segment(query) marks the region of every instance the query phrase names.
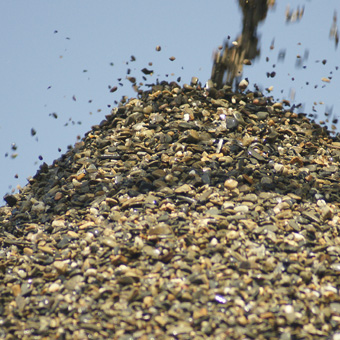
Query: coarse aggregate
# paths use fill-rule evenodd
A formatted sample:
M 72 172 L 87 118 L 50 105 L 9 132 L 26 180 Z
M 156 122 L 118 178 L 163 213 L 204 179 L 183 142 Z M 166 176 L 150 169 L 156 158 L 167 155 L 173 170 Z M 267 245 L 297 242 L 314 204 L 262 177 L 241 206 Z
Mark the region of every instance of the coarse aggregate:
M 0 207 L 0 339 L 245 339 L 340 339 L 340 210 L 339 183 L 340 139 L 300 114 L 294 113 L 287 101 L 275 102 L 258 91 L 232 91 L 228 85 L 220 89 L 202 87 L 194 76 L 192 82 L 181 87 L 176 83 L 162 82 L 119 105 L 67 152 L 50 165 L 43 164 L 37 173 L 19 193 L 5 196 L 6 206 Z

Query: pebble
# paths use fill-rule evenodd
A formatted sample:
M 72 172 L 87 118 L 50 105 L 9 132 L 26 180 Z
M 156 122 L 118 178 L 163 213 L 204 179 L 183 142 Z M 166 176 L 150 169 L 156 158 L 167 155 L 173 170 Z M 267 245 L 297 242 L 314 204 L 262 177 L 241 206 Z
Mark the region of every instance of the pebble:
M 232 179 L 229 179 L 224 182 L 224 187 L 230 190 L 231 190 L 235 189 L 238 185 L 238 182 L 237 181 Z

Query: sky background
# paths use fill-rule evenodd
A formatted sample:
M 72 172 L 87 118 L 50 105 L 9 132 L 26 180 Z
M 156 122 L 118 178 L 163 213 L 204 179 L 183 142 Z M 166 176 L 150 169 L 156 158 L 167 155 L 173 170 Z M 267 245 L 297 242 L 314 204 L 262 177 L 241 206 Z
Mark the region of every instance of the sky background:
M 127 68 L 132 70 L 128 76 L 137 77 L 137 82 L 152 83 L 158 79 L 171 81 L 181 77 L 180 84 L 189 83 L 192 76 L 197 76 L 203 84 L 210 78 L 213 60 L 213 53 L 229 35 L 232 42 L 242 31 L 242 14 L 236 0 L 213 1 L 191 0 L 166 2 L 153 0 L 139 1 L 134 0 L 68 1 L 19 0 L 15 1 L 2 1 L 0 5 L 1 45 L 0 67 L 0 205 L 4 205 L 3 196 L 27 184 L 27 177 L 35 175 L 42 162 L 50 164 L 68 150 L 67 146 L 72 145 L 89 130 L 92 125 L 99 124 L 123 96 L 136 97 L 127 77 Z M 317 115 L 316 121 L 325 120 L 324 112 L 331 113 L 328 126 L 332 129 L 332 120 L 338 118 L 340 111 L 339 90 L 340 86 L 339 49 L 335 47 L 335 41 L 329 37 L 334 11 L 340 15 L 340 0 L 327 0 L 327 7 L 323 1 L 315 0 L 293 1 L 277 0 L 274 10 L 269 10 L 266 20 L 259 25 L 261 56 L 250 66 L 245 66 L 243 76 L 249 78 L 251 91 L 255 82 L 263 89 L 274 86 L 272 94 L 276 100 L 290 99 L 293 104 L 303 103 L 301 111 Z M 285 20 L 286 7 L 291 3 L 291 9 L 305 6 L 303 18 L 298 22 L 287 24 Z M 144 82 L 142 68 L 154 70 L 154 74 Z M 266 74 L 273 71 L 277 72 L 275 78 L 268 78 Z M 281 51 L 285 51 L 285 60 L 277 60 Z M 332 77 L 328 84 L 322 81 L 323 77 Z M 301 65 L 297 67 L 297 55 L 301 55 Z M 118 86 L 117 92 L 110 92 L 110 87 Z M 333 127 L 340 131 L 340 123 L 335 123 Z M 156 51 L 156 45 L 161 46 L 161 52 Z M 174 62 L 168 59 L 174 55 Z M 295 97 L 290 97 L 293 90 Z

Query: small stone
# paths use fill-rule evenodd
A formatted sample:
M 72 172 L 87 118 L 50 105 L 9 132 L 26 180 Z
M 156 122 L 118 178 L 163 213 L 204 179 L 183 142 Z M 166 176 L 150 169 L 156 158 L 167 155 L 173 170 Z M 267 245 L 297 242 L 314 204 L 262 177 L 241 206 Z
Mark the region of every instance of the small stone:
M 45 204 L 42 202 L 36 202 L 32 207 L 31 209 L 32 213 L 40 213 L 44 211 L 45 209 Z
M 91 276 L 95 277 L 97 274 L 97 270 L 94 268 L 89 268 L 89 270 L 88 268 L 84 274 L 85 277 L 89 277 Z
M 238 182 L 237 181 L 232 179 L 229 179 L 224 182 L 224 187 L 228 189 L 228 190 L 232 190 L 236 188 L 238 186 Z
M 192 77 L 191 80 L 191 85 L 195 85 L 193 86 L 197 85 L 198 81 L 198 78 L 196 77 Z
M 241 91 L 242 89 L 242 91 L 246 89 L 247 88 L 249 84 L 247 80 L 245 79 L 241 80 L 241 81 L 238 86 Z
M 238 206 L 234 208 L 235 212 L 246 213 L 249 211 L 249 207 L 245 205 L 242 205 Z
M 64 228 L 65 226 L 65 221 L 63 220 L 54 220 L 52 223 L 52 227 L 57 228 Z
M 164 327 L 167 323 L 168 322 L 167 318 L 166 318 L 162 316 L 159 315 L 155 316 L 155 321 L 162 327 Z
M 153 109 L 151 105 L 149 105 L 144 108 L 143 109 L 143 113 L 148 114 L 152 113 Z
M 54 293 L 59 291 L 61 288 L 60 284 L 57 283 L 53 283 L 49 286 L 48 290 L 50 293 Z
M 59 273 L 64 274 L 66 271 L 68 267 L 68 263 L 69 261 L 65 260 L 67 261 L 55 261 L 53 264 L 53 265 L 57 270 Z
M 227 233 L 227 238 L 231 240 L 234 240 L 238 238 L 239 237 L 239 233 L 237 231 L 233 231 L 233 230 Z
M 14 207 L 16 205 L 17 201 L 17 197 L 14 195 L 5 195 L 7 196 L 3 196 L 5 197 L 3 198 L 10 207 Z
M 267 118 L 269 114 L 268 112 L 260 111 L 261 112 L 257 112 L 256 114 L 258 118 L 258 120 L 263 120 L 267 119 Z
M 192 190 L 190 186 L 187 184 L 185 184 L 175 189 L 175 193 L 178 194 L 187 194 Z
M 333 215 L 332 211 L 330 207 L 326 205 L 326 206 L 323 207 L 321 211 L 321 215 L 323 220 L 327 220 L 332 218 L 333 216 Z

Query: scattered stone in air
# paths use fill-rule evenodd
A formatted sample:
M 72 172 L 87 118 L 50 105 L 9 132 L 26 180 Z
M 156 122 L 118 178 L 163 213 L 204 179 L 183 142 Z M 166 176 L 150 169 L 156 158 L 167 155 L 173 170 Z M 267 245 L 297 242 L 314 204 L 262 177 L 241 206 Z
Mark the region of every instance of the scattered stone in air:
M 334 11 L 333 18 L 333 22 L 330 30 L 329 37 L 335 41 L 335 46 L 337 49 L 337 46 L 339 42 L 339 32 L 337 24 L 337 13 L 338 12 Z
M 150 74 L 152 75 L 154 71 L 153 70 L 149 70 L 146 68 L 144 68 L 140 71 L 147 75 L 151 75 Z
M 117 86 L 115 86 L 111 88 L 110 91 L 112 93 L 116 91 L 117 91 L 118 87 L 117 89 Z
M 50 113 L 49 116 L 51 116 L 56 119 L 58 118 L 58 115 L 54 112 L 52 113 Z M 33 135 L 33 134 L 32 133 L 32 135 Z
M 156 46 L 156 51 L 159 51 L 157 52 L 161 51 L 161 46 L 157 45 L 159 46 Z
M 31 136 L 35 136 L 37 132 L 36 131 L 34 128 L 31 128 Z
M 76 98 L 74 94 L 72 97 L 73 101 L 76 101 Z
M 169 58 L 170 61 L 174 61 L 176 58 L 173 56 Z
M 285 58 L 286 54 L 286 50 L 282 49 L 281 49 L 278 54 L 278 61 L 282 61 L 283 62 Z
M 324 82 L 330 83 L 330 79 L 325 77 L 324 76 L 321 80 Z
M 268 71 L 266 74 L 268 79 L 269 78 L 274 78 L 276 76 L 276 72 L 272 71 L 274 72 L 269 73 Z
M 136 78 L 134 77 L 126 77 L 126 79 L 127 79 L 132 83 L 136 83 Z
M 304 6 L 300 9 L 299 5 L 296 10 L 292 10 L 291 12 L 289 5 L 288 5 L 286 9 L 286 14 L 285 12 L 286 19 L 286 23 L 292 23 L 301 20 L 302 17 L 304 13 Z

